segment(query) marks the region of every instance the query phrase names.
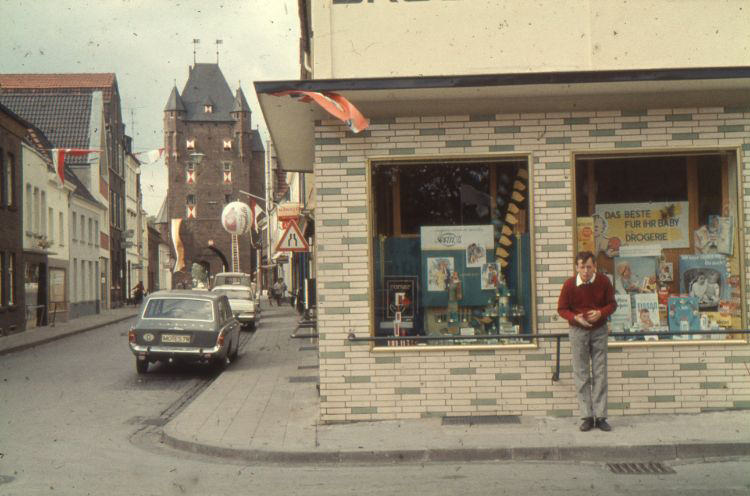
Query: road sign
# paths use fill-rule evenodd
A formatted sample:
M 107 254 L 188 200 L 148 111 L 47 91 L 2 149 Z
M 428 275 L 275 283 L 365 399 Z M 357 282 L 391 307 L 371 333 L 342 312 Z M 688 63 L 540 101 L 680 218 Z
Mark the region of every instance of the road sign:
M 309 251 L 309 246 L 300 229 L 296 222 L 292 220 L 286 228 L 276 246 L 275 251 L 305 252 Z

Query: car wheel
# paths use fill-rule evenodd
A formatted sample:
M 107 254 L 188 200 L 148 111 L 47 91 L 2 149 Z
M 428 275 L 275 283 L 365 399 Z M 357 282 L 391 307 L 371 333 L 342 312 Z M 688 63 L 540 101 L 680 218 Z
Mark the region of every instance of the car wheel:
M 229 354 L 225 355 L 227 356 L 217 358 L 215 362 L 214 363 L 214 368 L 219 372 L 223 371 L 230 365 L 232 360 Z
M 256 330 L 256 324 L 254 321 L 247 324 L 247 329 L 252 332 Z
M 149 364 L 148 360 L 140 360 L 136 359 L 136 369 L 138 374 L 143 374 L 147 373 Z

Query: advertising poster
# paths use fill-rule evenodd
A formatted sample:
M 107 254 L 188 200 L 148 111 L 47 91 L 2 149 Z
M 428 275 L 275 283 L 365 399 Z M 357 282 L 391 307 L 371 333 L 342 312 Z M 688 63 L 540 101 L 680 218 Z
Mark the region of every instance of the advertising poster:
M 593 217 L 577 217 L 577 252 L 588 251 L 596 254 L 596 247 L 594 233 L 594 221 Z
M 615 257 L 614 287 L 617 294 L 627 294 L 649 292 L 656 292 L 657 269 L 659 262 L 659 257 Z
M 499 277 L 499 269 L 497 263 L 490 263 L 482 266 L 481 279 L 481 290 L 493 290 L 498 287 Z
M 659 324 L 660 326 L 658 297 L 656 293 L 643 293 L 634 295 L 636 323 L 637 327 L 640 331 L 658 331 Z
M 447 291 L 448 287 L 448 283 L 451 275 L 454 270 L 454 259 L 451 257 L 428 257 L 427 260 L 428 282 L 427 289 L 432 292 Z
M 401 320 L 401 327 L 408 328 L 412 328 L 415 315 L 415 310 L 418 306 L 417 297 L 417 278 L 413 276 L 385 276 L 386 300 L 386 304 L 384 310 L 384 320 L 391 321 L 395 320 L 398 314 Z
M 689 202 L 653 202 L 651 203 L 605 204 L 596 204 L 595 211 L 598 224 L 596 231 L 598 238 L 596 242 L 597 247 L 614 247 L 636 245 L 659 245 L 663 248 L 686 248 L 690 246 L 689 214 Z
M 700 316 L 698 306 L 698 299 L 694 297 L 670 296 L 668 302 L 668 322 L 670 331 L 683 331 L 700 330 Z M 690 339 L 690 336 L 681 336 L 680 339 Z
M 680 292 L 696 298 L 700 310 L 714 309 L 718 308 L 720 301 L 731 297 L 730 290 L 726 256 L 719 254 L 702 254 L 700 255 L 682 255 L 679 262 L 680 282 Z
M 617 308 L 610 318 L 610 325 L 612 332 L 623 332 L 629 329 L 632 325 L 632 319 L 631 296 L 628 294 L 615 294 L 615 300 L 617 304 Z
M 49 287 L 50 303 L 58 303 L 58 307 L 65 302 L 65 270 L 60 269 L 49 268 Z
M 492 225 L 464 226 L 422 226 L 420 232 L 421 251 L 452 251 L 456 250 L 465 251 L 473 244 L 484 249 L 484 254 L 488 250 L 492 250 L 494 246 L 494 229 Z M 476 267 L 481 267 L 486 261 L 480 262 L 481 255 L 473 260 Z

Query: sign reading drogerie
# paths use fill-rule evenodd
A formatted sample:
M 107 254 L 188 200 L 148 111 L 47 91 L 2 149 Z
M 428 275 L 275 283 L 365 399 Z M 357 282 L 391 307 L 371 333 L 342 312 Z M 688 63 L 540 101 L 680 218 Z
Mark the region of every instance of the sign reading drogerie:
M 659 245 L 663 248 L 686 248 L 690 246 L 689 227 L 689 202 L 653 202 L 651 203 L 604 204 L 597 204 L 595 208 L 594 223 L 594 229 L 597 247 L 602 246 L 614 247 L 640 245 L 640 246 Z

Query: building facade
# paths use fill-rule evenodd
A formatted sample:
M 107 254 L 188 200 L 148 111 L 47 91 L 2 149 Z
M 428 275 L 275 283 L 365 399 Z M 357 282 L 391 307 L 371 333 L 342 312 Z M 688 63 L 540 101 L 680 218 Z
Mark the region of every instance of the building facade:
M 180 273 L 182 279 L 188 279 L 194 263 L 203 266 L 208 275 L 231 269 L 231 237 L 221 226 L 221 214 L 225 205 L 233 201 L 251 203 L 264 196 L 263 170 L 264 154 L 258 131 L 251 128 L 251 112 L 241 88 L 233 95 L 217 64 L 196 64 L 190 68 L 189 76 L 182 93 L 173 88 L 164 112 L 165 153 L 169 176 L 166 213 L 169 223 L 168 237 L 173 245 L 178 241 L 184 248 L 184 255 L 175 254 L 177 265 L 174 270 Z M 239 258 L 241 271 L 251 273 L 257 267 L 255 246 L 259 240 L 256 235 L 246 234 L 239 237 Z
M 750 146 L 750 110 L 745 89 L 750 73 L 736 40 L 748 19 L 738 3 L 697 2 L 677 15 L 666 6 L 650 5 L 646 16 L 640 6 L 611 2 L 573 5 L 547 1 L 516 8 L 509 2 L 477 5 L 467 2 L 363 2 L 314 0 L 302 3 L 302 80 L 256 83 L 256 90 L 282 166 L 314 171 L 321 412 L 323 421 L 394 419 L 474 415 L 577 415 L 566 323 L 556 314 L 560 286 L 572 274 L 576 251 L 587 248 L 596 253 L 600 275 L 613 279 L 621 311 L 610 323 L 609 414 L 682 413 L 750 407 L 745 367 L 750 358 L 747 336 L 737 331 L 747 328 L 747 279 L 746 176 Z M 323 111 L 277 95 L 285 91 L 333 92 L 345 97 L 370 119 L 369 128 L 356 133 Z M 700 27 L 717 22 L 724 27 L 718 34 Z M 295 122 L 299 131 L 292 139 L 287 131 Z

